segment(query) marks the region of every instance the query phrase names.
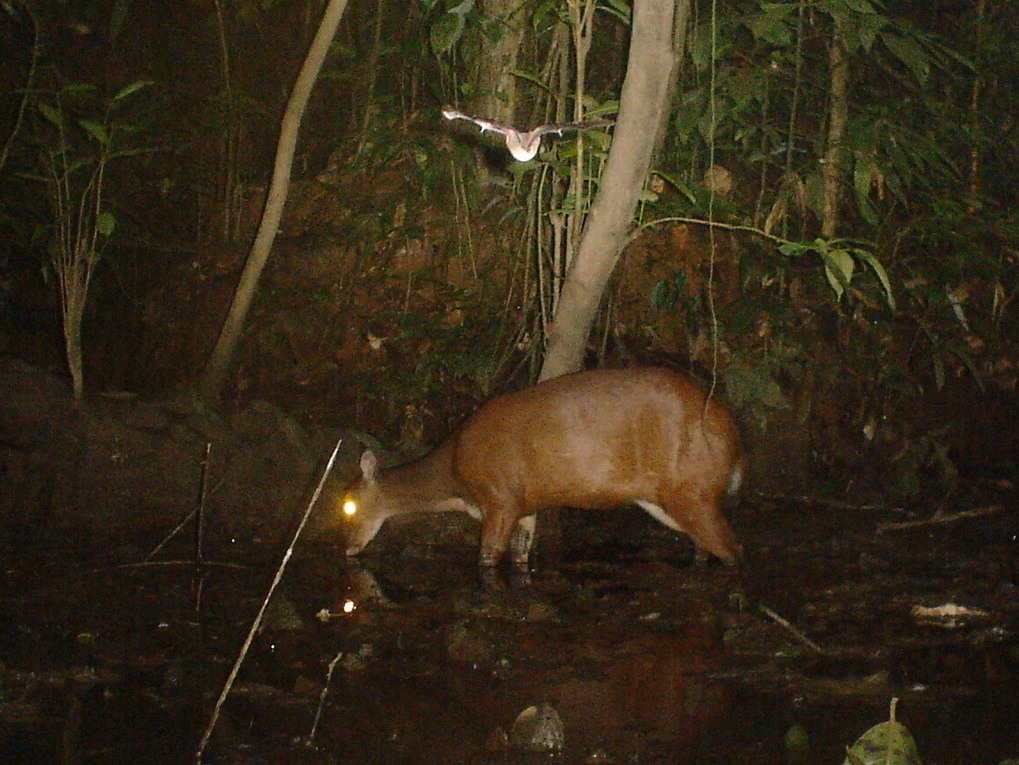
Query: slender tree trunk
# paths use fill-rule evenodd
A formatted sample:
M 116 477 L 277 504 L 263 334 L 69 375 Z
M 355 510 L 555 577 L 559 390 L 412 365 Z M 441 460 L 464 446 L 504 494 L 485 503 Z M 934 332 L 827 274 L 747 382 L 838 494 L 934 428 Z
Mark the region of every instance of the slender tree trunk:
M 72 381 L 72 388 L 74 399 L 79 402 L 84 396 L 84 381 L 82 339 L 81 333 L 83 314 L 83 296 L 75 278 L 69 303 L 64 310 L 63 329 L 65 344 L 65 354 Z
M 261 222 L 238 285 L 234 298 L 217 342 L 199 383 L 199 391 L 203 398 L 214 401 L 218 399 L 221 386 L 232 363 L 245 321 L 256 291 L 259 279 L 269 255 L 276 235 L 288 192 L 290 176 L 300 123 L 312 90 L 348 0 L 329 0 L 319 27 L 297 78 L 282 121 L 273 174 Z
M 372 43 L 365 61 L 363 82 L 354 91 L 354 102 L 351 109 L 351 130 L 360 134 L 359 146 L 363 146 L 370 132 L 377 108 L 375 91 L 378 79 L 378 71 L 385 14 L 385 0 L 376 0 L 373 24 Z
M 691 0 L 677 0 L 673 23 L 673 35 L 672 66 L 670 71 L 668 88 L 669 98 L 668 107 L 662 112 L 661 119 L 656 135 L 652 157 L 653 161 L 658 157 L 664 145 L 670 126 L 670 117 L 672 113 L 672 101 L 679 85 L 682 63 L 685 54 L 687 27 L 689 22 L 691 7 Z
M 830 45 L 830 98 L 829 121 L 826 150 L 822 170 L 824 205 L 821 234 L 824 238 L 831 238 L 835 236 L 839 226 L 839 215 L 842 192 L 842 184 L 844 160 L 842 146 L 849 112 L 848 99 L 849 64 L 841 32 L 836 25 Z
M 222 192 L 221 203 L 222 224 L 221 241 L 226 242 L 233 240 L 235 191 L 237 184 L 239 132 L 232 81 L 229 50 L 224 13 L 220 0 L 213 0 L 220 46 L 220 58 L 226 107 L 226 117 L 224 121 L 223 144 Z
M 483 5 L 485 13 L 498 19 L 499 26 L 493 37 L 485 40 L 486 49 L 478 57 L 474 79 L 475 97 L 470 105 L 477 115 L 500 121 L 513 122 L 516 117 L 515 110 L 517 98 L 517 78 L 515 72 L 518 67 L 519 53 L 527 27 L 528 17 L 526 13 L 525 0 L 486 0 Z
M 669 105 L 669 87 L 673 61 L 673 24 L 676 0 L 635 0 L 631 41 L 626 77 L 623 84 L 616 130 L 604 173 L 576 256 L 567 274 L 553 324 L 549 332 L 549 345 L 540 377 L 546 379 L 579 369 L 582 365 L 588 335 L 609 278 L 625 243 L 628 231 L 649 166 L 658 128 Z

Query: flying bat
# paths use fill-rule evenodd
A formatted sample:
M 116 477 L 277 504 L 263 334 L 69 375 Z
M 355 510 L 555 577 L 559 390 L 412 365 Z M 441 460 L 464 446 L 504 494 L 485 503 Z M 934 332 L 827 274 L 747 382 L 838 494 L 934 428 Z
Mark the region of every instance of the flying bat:
M 448 120 L 462 119 L 475 123 L 481 128 L 481 132 L 492 131 L 503 135 L 509 151 L 516 161 L 525 162 L 534 158 L 539 151 L 542 136 L 551 133 L 562 135 L 565 130 L 583 130 L 614 125 L 614 121 L 605 119 L 597 119 L 574 123 L 541 125 L 527 131 L 521 131 L 511 126 L 483 119 L 475 118 L 455 110 L 443 109 L 442 114 Z

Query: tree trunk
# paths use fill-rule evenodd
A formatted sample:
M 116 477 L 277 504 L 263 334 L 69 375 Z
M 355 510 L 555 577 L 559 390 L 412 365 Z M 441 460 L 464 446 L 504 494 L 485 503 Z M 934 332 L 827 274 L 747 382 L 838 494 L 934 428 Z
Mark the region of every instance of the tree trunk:
M 69 305 L 64 307 L 63 326 L 63 331 L 65 343 L 65 355 L 72 381 L 72 388 L 74 399 L 79 402 L 84 396 L 84 381 L 82 339 L 81 333 L 83 314 L 84 293 L 80 292 L 76 282 L 73 287 L 74 291 L 68 300 Z
M 687 28 L 690 18 L 691 0 L 677 0 L 673 22 L 672 65 L 669 78 L 668 89 L 668 107 L 662 111 L 661 120 L 656 133 L 654 148 L 652 154 L 652 162 L 656 161 L 660 154 L 671 126 L 670 119 L 672 112 L 673 98 L 678 88 L 683 59 L 685 54 Z
M 673 24 L 676 0 L 635 0 L 631 40 L 626 77 L 623 84 L 616 130 L 604 173 L 576 256 L 568 271 L 554 320 L 549 332 L 549 346 L 539 378 L 546 379 L 577 370 L 582 366 L 588 335 L 609 278 L 624 244 L 649 167 L 657 132 L 670 101 L 669 85 L 673 62 Z
M 469 106 L 478 116 L 498 121 L 513 123 L 516 117 L 517 85 L 516 71 L 518 66 L 519 53 L 527 26 L 528 17 L 526 13 L 525 0 L 487 0 L 482 6 L 485 14 L 498 20 L 499 25 L 494 35 L 485 39 L 485 49 L 477 56 L 472 79 L 473 97 Z
M 848 118 L 848 94 L 849 64 L 840 28 L 836 26 L 832 36 L 830 47 L 830 99 L 829 122 L 825 153 L 822 171 L 824 202 L 823 216 L 821 233 L 824 238 L 833 238 L 838 230 L 844 160 L 842 146 Z
M 329 0 L 319 27 L 296 81 L 282 121 L 273 174 L 261 222 L 238 285 L 234 298 L 217 342 L 199 383 L 199 392 L 206 400 L 215 401 L 231 364 L 263 269 L 270 253 L 282 214 L 288 191 L 290 174 L 301 120 L 312 90 L 348 0 Z

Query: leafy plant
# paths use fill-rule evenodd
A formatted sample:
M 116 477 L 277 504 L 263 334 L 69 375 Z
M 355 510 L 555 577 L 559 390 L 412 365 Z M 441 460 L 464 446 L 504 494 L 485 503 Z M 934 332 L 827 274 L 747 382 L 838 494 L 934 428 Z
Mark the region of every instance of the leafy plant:
M 39 97 L 36 131 L 32 141 L 37 150 L 39 173 L 24 173 L 24 177 L 45 183 L 50 206 L 50 222 L 36 233 L 43 238 L 59 291 L 66 360 L 71 374 L 74 396 L 80 400 L 84 392 L 81 326 L 92 276 L 116 228 L 116 217 L 107 204 L 107 170 L 110 162 L 152 150 L 137 144 L 138 126 L 119 118 L 118 110 L 134 95 L 153 83 L 142 80 L 127 85 L 107 100 L 98 99 L 94 85 L 71 84 Z
M 474 0 L 461 0 L 454 4 L 447 4 L 445 11 L 439 14 L 432 23 L 429 32 L 430 43 L 433 53 L 437 56 L 451 54 L 454 48 L 460 40 L 466 28 L 468 15 L 474 10 L 475 4 Z M 436 4 L 435 0 L 422 0 L 422 3 L 430 13 Z
M 860 260 L 871 268 L 878 280 L 889 308 L 895 310 L 895 300 L 887 273 L 877 258 L 869 251 L 846 240 L 832 240 L 816 239 L 808 243 L 786 242 L 778 246 L 781 252 L 790 257 L 798 257 L 811 253 L 817 254 L 822 260 L 827 280 L 839 300 L 849 287 L 855 270 L 855 261 Z

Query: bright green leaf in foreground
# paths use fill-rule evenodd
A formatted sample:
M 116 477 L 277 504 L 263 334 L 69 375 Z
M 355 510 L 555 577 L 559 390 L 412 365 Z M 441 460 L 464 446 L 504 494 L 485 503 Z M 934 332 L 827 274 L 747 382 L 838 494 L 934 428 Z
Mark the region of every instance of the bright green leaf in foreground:
M 96 220 L 96 230 L 99 234 L 107 237 L 111 235 L 115 227 L 116 219 L 113 213 L 109 212 L 101 212 Z
M 871 728 L 865 733 L 848 750 L 843 765 L 920 765 L 920 759 L 914 739 L 905 726 L 895 720 L 895 710 L 898 699 L 893 699 L 891 704 L 890 719 Z

